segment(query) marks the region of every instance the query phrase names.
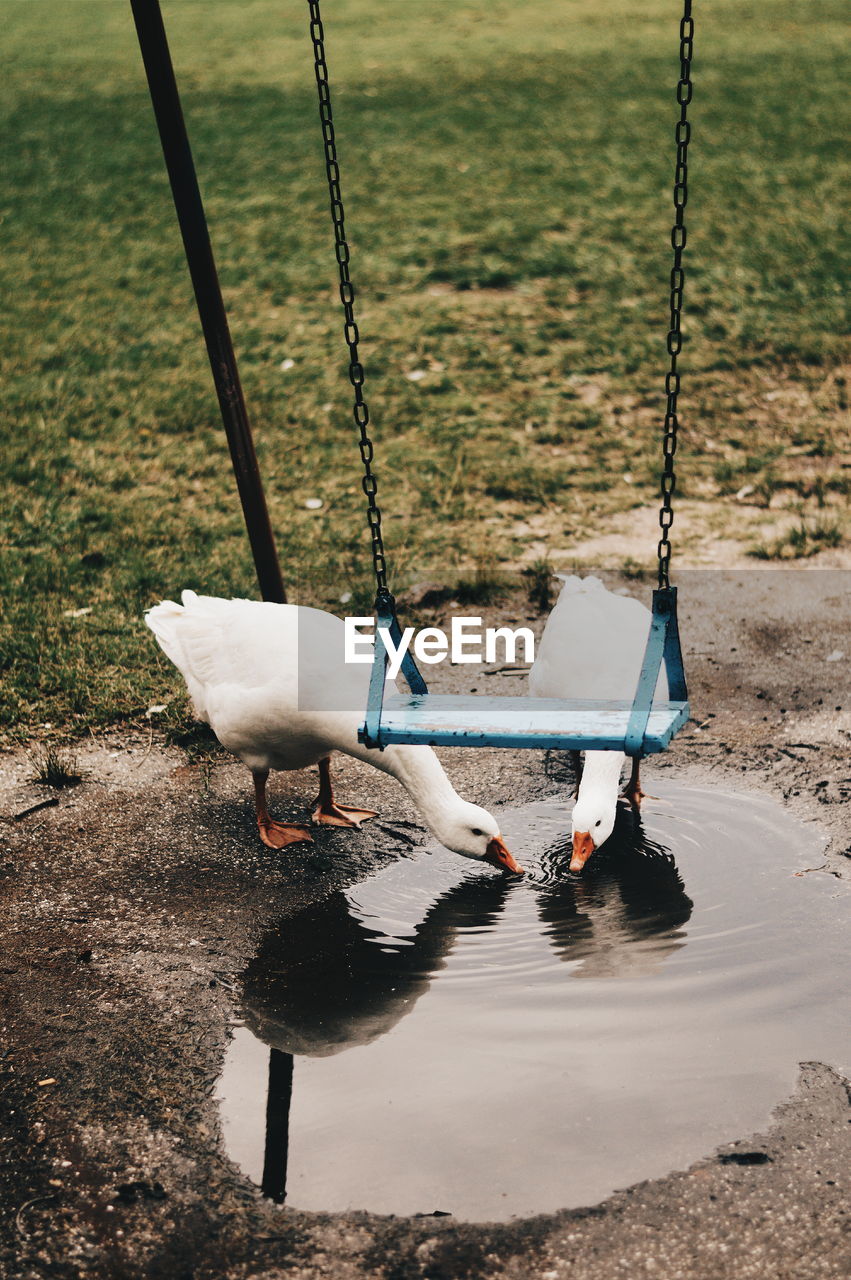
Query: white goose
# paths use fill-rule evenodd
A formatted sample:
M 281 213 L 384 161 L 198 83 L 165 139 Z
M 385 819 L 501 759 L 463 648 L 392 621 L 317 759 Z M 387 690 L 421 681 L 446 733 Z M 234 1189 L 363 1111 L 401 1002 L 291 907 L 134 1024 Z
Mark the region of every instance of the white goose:
M 528 681 L 532 695 L 552 698 L 633 699 L 651 623 L 651 611 L 637 600 L 609 592 L 598 578 L 558 574 L 564 585 L 547 622 Z M 627 756 L 618 751 L 587 751 L 572 815 L 572 854 L 570 869 L 579 872 L 593 852 L 610 836 L 614 827 L 621 775 Z M 643 797 L 639 777 L 639 759 L 635 757 L 625 796 L 637 810 Z M 668 698 L 667 680 L 663 667 L 656 690 L 656 698 Z M 578 751 L 574 763 L 579 765 Z
M 344 663 L 344 622 L 325 611 L 299 606 L 208 597 L 184 590 L 181 605 L 166 600 L 148 611 L 144 618 L 165 653 L 183 674 L 197 715 L 210 725 L 222 745 L 245 762 L 253 774 L 258 827 L 262 841 L 273 849 L 312 839 L 307 828 L 281 824 L 270 817 L 265 796 L 269 770 L 297 770 L 318 763 L 321 788 L 311 816 L 319 824 L 357 828 L 376 812 L 335 804 L 331 785 L 329 756 L 337 749 L 395 776 L 407 790 L 435 837 L 448 848 L 464 856 L 481 859 L 518 874 L 521 870 L 504 844 L 492 814 L 458 797 L 432 749 L 422 746 L 393 746 L 380 751 L 358 744 L 357 729 L 363 718 L 370 667 Z

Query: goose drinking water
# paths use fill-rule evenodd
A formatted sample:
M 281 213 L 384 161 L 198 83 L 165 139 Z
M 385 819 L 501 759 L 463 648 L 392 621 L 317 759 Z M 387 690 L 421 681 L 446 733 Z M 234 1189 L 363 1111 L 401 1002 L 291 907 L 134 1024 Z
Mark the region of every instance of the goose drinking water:
M 435 837 L 450 850 L 518 874 L 522 871 L 500 837 L 499 825 L 489 812 L 460 798 L 431 748 L 423 746 L 393 746 L 381 751 L 362 746 L 356 737 L 366 703 L 369 667 L 344 663 L 345 628 L 342 620 L 322 610 L 292 605 L 202 596 L 184 590 L 181 604 L 166 600 L 149 610 L 144 617 L 162 649 L 183 675 L 197 716 L 210 725 L 222 745 L 244 762 L 253 774 L 258 829 L 264 844 L 277 849 L 313 839 L 307 828 L 279 823 L 268 814 L 266 784 L 270 770 L 294 770 L 319 765 L 319 793 L 311 814 L 315 824 L 357 828 L 376 812 L 337 804 L 331 786 L 330 755 L 336 750 L 365 761 L 396 778 L 405 787 Z
M 636 599 L 611 593 L 598 578 L 558 574 L 563 583 L 559 597 L 547 621 L 529 678 L 529 690 L 534 696 L 572 699 L 631 700 L 635 693 L 650 626 L 651 612 Z M 570 870 L 580 871 L 594 851 L 608 839 L 614 828 L 621 776 L 627 757 L 619 751 L 586 751 L 572 817 L 572 852 Z M 625 796 L 636 810 L 643 797 L 639 776 L 639 757 L 634 758 Z M 655 697 L 668 698 L 667 675 L 661 669 Z

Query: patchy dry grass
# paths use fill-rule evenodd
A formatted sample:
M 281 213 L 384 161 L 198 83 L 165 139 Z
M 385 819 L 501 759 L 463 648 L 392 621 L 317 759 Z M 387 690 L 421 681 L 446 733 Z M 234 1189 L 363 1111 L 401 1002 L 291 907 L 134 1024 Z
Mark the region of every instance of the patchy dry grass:
M 34 781 L 58 790 L 78 785 L 82 780 L 79 770 L 77 755 L 73 750 L 53 743 L 44 743 L 37 746 L 31 754 Z
M 638 16 L 626 0 L 450 3 L 386 6 L 378 0 L 338 0 L 327 19 L 347 213 L 394 583 L 401 587 L 433 565 L 448 573 L 551 556 L 563 563 L 576 543 L 653 498 L 662 399 L 677 6 L 649 0 Z M 56 0 L 46 24 L 42 6 L 7 0 L 4 12 L 8 60 L 1 89 L 4 179 L 0 383 L 5 421 L 1 654 L 5 732 L 23 738 L 47 721 L 77 731 L 143 714 L 170 697 L 176 724 L 186 720 L 176 678 L 139 620 L 145 606 L 188 585 L 215 593 L 254 594 L 253 576 L 127 6 L 88 0 Z M 750 13 L 747 41 L 734 0 L 711 0 L 698 15 L 680 492 L 705 505 L 746 500 L 777 510 L 796 505 L 844 533 L 851 474 L 847 343 L 844 125 L 847 33 L 841 0 L 772 0 Z M 331 605 L 370 598 L 364 529 L 304 13 L 267 0 L 164 4 L 283 564 L 295 596 Z
M 799 524 L 791 526 L 782 534 L 770 542 L 757 544 L 748 552 L 753 558 L 764 560 L 777 560 L 810 558 L 826 548 L 834 548 L 842 544 L 843 538 L 843 530 L 837 521 L 814 520 L 808 522 L 802 517 Z

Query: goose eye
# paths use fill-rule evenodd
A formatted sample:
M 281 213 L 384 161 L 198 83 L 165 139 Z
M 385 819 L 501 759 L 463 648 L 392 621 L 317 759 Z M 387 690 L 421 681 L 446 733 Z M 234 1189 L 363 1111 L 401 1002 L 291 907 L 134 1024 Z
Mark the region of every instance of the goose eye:
M 475 836 L 481 836 L 484 834 L 482 830 L 478 828 L 473 828 L 471 833 Z
M 597 827 L 601 826 L 601 820 L 597 820 L 595 824 L 595 827 Z

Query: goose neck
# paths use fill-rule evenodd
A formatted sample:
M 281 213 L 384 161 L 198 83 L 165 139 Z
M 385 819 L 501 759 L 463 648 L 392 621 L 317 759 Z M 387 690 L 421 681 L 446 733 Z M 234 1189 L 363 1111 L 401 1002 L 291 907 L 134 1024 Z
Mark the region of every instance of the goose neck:
M 421 809 L 426 810 L 436 805 L 441 806 L 450 805 L 459 798 L 437 757 L 431 748 L 426 746 L 400 746 L 386 751 L 390 770 L 403 785 Z
M 578 799 L 583 799 L 591 795 L 608 800 L 616 801 L 619 789 L 621 774 L 626 758 L 623 753 L 615 751 L 590 751 L 585 754 L 583 771 L 579 788 Z

